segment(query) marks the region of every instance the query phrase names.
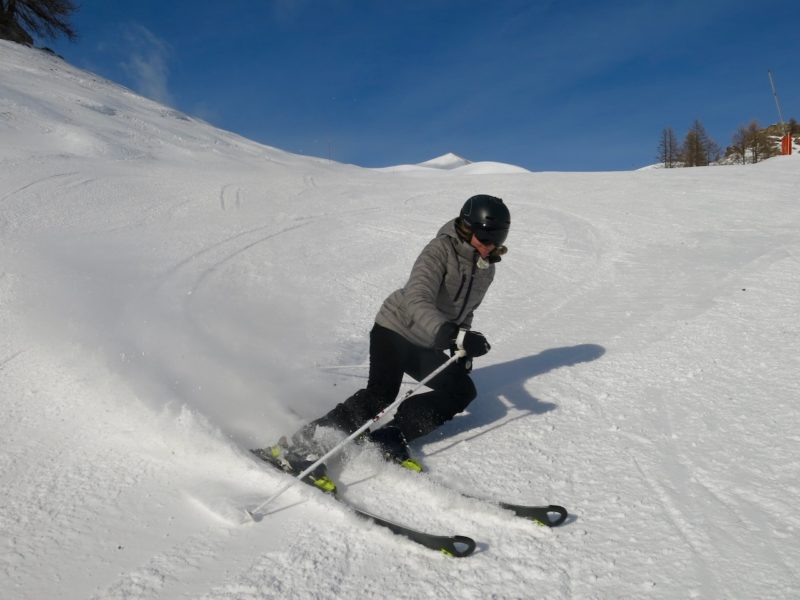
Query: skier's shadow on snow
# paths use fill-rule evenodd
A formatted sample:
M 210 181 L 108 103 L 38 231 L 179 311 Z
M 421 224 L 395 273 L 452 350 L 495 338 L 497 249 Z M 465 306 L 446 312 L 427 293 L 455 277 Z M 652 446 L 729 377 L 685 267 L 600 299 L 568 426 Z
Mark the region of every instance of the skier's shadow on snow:
M 555 404 L 542 401 L 531 395 L 525 388 L 525 384 L 528 380 L 553 370 L 599 359 L 605 354 L 605 347 L 593 344 L 584 344 L 575 346 L 550 349 L 535 355 L 495 365 L 476 369 L 472 374 L 478 393 L 477 398 L 471 403 L 466 411 L 441 427 L 437 431 L 421 441 L 429 441 L 446 439 L 497 422 L 495 427 L 483 430 L 471 439 L 481 436 L 514 420 L 534 414 L 541 414 L 557 409 Z M 509 419 L 505 419 L 512 408 L 524 412 Z M 449 446 L 430 452 L 430 456 L 448 450 Z

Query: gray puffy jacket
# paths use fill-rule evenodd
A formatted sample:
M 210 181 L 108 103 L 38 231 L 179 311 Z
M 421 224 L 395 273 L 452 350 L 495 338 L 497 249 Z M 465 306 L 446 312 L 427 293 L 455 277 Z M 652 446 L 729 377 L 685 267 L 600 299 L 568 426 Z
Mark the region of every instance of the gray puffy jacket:
M 442 227 L 435 238 L 428 243 L 416 260 L 407 283 L 387 297 L 376 316 L 375 323 L 398 333 L 416 345 L 432 348 L 439 328 L 445 323 L 452 322 L 467 329 L 471 327 L 474 311 L 481 303 L 494 277 L 495 264 L 483 269 L 477 267 L 478 251 L 457 236 L 454 219 Z

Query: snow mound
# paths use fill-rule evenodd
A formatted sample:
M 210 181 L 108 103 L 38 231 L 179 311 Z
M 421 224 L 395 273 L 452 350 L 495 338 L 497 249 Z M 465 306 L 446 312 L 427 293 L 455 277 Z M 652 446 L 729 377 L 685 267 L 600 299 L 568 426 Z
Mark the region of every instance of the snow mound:
M 470 164 L 472 162 L 453 153 L 447 153 L 443 155 L 421 163 L 417 166 L 449 170 L 456 169 Z
M 461 174 L 483 175 L 490 174 L 504 174 L 531 173 L 527 169 L 514 165 L 504 163 L 489 161 L 483 161 L 469 164 L 459 168 L 458 171 Z
M 467 174 L 476 175 L 499 174 L 530 173 L 527 169 L 514 165 L 499 162 L 487 161 L 472 162 L 453 153 L 448 153 L 421 163 L 409 165 L 400 165 L 374 169 L 378 171 L 399 173 L 418 174 L 449 172 L 461 175 Z

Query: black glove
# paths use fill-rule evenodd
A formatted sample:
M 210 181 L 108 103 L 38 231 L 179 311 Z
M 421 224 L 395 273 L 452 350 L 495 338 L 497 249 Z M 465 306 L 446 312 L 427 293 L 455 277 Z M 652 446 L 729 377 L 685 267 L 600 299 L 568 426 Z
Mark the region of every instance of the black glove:
M 459 331 L 458 325 L 452 322 L 446 322 L 441 326 L 436 335 L 434 343 L 434 347 L 438 349 L 444 350 L 448 349 L 455 350 L 455 341 Z
M 482 333 L 471 331 L 466 331 L 463 338 L 462 346 L 468 357 L 477 357 L 485 355 L 492 348 Z
M 468 330 L 462 330 L 455 323 L 449 322 L 442 325 L 437 333 L 435 341 L 435 347 L 442 349 L 449 349 L 453 351 L 459 350 L 457 340 L 461 332 L 463 331 L 462 347 L 468 356 L 473 357 L 481 356 L 487 353 L 491 347 L 485 337 L 480 333 Z

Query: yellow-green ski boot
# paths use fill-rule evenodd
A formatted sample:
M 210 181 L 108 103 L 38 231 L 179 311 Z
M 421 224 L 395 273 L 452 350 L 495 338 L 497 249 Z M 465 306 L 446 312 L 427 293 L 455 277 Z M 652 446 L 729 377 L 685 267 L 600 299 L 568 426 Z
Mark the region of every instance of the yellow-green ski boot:
M 422 465 L 416 460 L 412 458 L 404 435 L 398 427 L 390 424 L 383 427 L 370 433 L 368 439 L 378 446 L 387 461 L 394 462 L 407 469 L 416 472 L 421 472 L 423 469 Z
M 317 461 L 320 457 L 312 452 L 303 452 L 302 449 L 289 446 L 286 438 L 282 437 L 277 444 L 266 448 L 251 450 L 257 457 L 296 477 Z M 336 494 L 336 484 L 327 474 L 327 469 L 324 463 L 319 465 L 304 478 L 303 482 L 317 488 L 326 493 Z

